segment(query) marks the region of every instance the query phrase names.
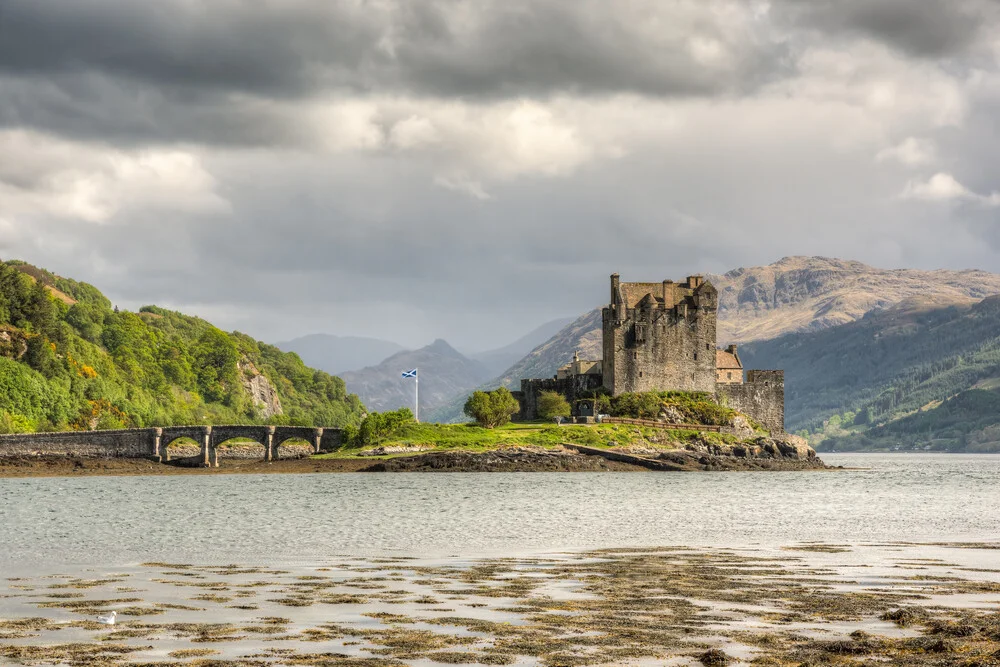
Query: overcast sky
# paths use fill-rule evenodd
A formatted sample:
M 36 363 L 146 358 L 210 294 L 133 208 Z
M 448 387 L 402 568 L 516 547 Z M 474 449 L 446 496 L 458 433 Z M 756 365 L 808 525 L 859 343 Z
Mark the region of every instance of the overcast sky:
M 441 336 L 465 350 L 502 345 L 544 321 L 585 311 L 606 301 L 608 273 L 619 270 L 625 280 L 653 280 L 769 263 L 785 255 L 812 254 L 858 259 L 883 267 L 1000 269 L 1000 5 L 994 0 L 263 0 L 0 0 L 0 258 L 17 257 L 96 285 L 123 308 L 156 302 L 271 341 L 314 332 L 384 337 L 414 347 Z

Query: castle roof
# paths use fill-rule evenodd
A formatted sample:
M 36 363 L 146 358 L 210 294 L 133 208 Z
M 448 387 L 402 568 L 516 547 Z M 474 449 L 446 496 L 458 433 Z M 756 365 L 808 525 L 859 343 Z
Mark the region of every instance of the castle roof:
M 716 365 L 718 370 L 742 370 L 743 368 L 742 364 L 738 358 L 737 355 L 727 350 L 717 349 L 716 354 Z

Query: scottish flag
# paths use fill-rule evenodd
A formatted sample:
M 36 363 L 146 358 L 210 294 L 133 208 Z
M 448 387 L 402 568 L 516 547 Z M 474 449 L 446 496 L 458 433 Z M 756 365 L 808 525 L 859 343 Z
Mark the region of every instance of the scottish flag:
M 405 378 L 417 378 L 417 369 L 413 369 L 409 371 L 407 371 L 402 373 L 402 377 Z

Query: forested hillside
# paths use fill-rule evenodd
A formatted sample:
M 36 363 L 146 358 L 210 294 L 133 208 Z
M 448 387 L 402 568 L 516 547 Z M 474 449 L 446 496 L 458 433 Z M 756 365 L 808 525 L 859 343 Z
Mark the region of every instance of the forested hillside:
M 237 423 L 266 423 L 335 426 L 358 423 L 364 408 L 356 396 L 348 395 L 342 379 L 306 367 L 298 357 L 238 333 L 228 334 L 200 319 L 150 306 L 138 313 L 118 312 L 95 287 L 64 278 L 19 262 L 0 263 L 0 432 L 135 427 L 158 425 Z
M 789 429 L 810 431 L 810 441 L 820 449 L 930 449 L 988 451 L 1000 448 L 1000 297 L 991 297 L 973 305 L 940 306 L 933 302 L 915 298 L 883 312 L 874 312 L 855 322 L 817 332 L 788 334 L 777 339 L 742 346 L 741 357 L 748 368 L 784 368 L 786 376 L 786 422 Z

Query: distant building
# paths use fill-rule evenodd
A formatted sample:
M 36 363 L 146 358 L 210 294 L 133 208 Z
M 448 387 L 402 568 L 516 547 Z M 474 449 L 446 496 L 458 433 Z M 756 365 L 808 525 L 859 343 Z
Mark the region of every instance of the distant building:
M 744 380 L 742 363 L 739 357 L 736 345 L 731 345 L 724 350 L 720 349 L 716 351 L 716 382 L 719 384 L 742 384 Z
M 555 391 L 565 396 L 574 408 L 574 416 L 584 418 L 593 416 L 593 397 L 598 393 L 617 395 L 630 392 L 679 390 L 714 394 L 719 401 L 749 415 L 773 432 L 784 432 L 784 383 L 782 371 L 749 371 L 745 382 L 744 370 L 735 344 L 723 349 L 717 349 L 718 290 L 700 276 L 689 276 L 682 284 L 667 280 L 656 283 L 622 283 L 618 274 L 611 275 L 610 303 L 602 310 L 602 360 L 580 360 L 578 353 L 550 379 L 524 379 L 519 392 L 514 392 L 521 405 L 519 419 L 536 420 L 538 396 L 543 391 Z

